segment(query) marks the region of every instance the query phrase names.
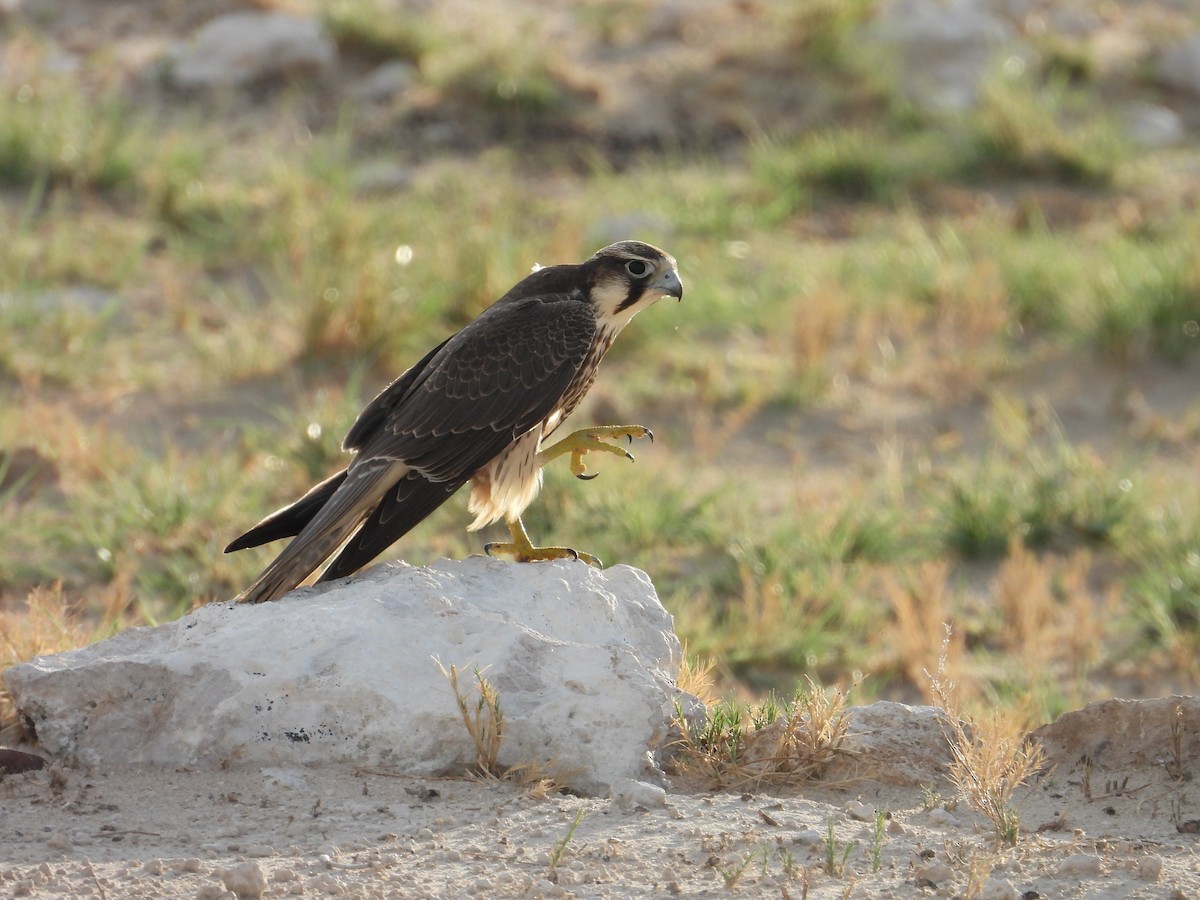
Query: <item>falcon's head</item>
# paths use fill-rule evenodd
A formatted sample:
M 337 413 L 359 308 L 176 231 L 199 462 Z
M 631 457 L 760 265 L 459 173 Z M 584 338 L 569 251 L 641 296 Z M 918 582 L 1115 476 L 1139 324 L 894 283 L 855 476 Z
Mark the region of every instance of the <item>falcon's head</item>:
M 581 266 L 588 272 L 590 285 L 589 297 L 596 309 L 600 321 L 621 328 L 642 308 L 648 306 L 664 295 L 682 299 L 683 288 L 674 257 L 655 247 L 638 241 L 620 241 L 598 251 Z

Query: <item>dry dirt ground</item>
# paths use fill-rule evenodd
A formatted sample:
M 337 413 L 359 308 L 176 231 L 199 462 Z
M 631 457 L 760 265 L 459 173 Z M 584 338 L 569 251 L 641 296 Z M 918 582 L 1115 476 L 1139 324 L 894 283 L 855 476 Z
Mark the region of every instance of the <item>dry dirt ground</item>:
M 1039 731 L 1049 766 L 1013 797 L 1024 829 L 1016 847 L 998 848 L 987 820 L 958 802 L 947 784 L 895 777 L 905 761 L 888 759 L 889 780 L 843 767 L 816 784 L 778 790 L 640 790 L 615 800 L 556 795 L 541 798 L 505 782 L 405 777 L 393 771 L 347 767 L 193 770 L 152 768 L 102 772 L 56 767 L 0 779 L 0 895 L 18 897 L 187 898 L 311 896 L 394 897 L 640 897 L 645 896 L 908 897 L 921 896 L 1015 898 L 1095 897 L 1194 898 L 1200 895 L 1200 809 L 1191 769 L 1200 753 L 1200 704 L 1190 699 L 1096 704 Z M 928 759 L 913 758 L 914 772 L 930 765 Z M 830 872 L 830 825 L 836 846 Z

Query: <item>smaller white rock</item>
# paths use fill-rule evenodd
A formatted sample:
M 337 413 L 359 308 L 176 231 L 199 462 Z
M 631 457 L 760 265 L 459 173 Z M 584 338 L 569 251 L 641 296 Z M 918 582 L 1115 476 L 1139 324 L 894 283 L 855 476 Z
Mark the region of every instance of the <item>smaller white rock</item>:
M 1099 875 L 1102 870 L 1102 862 L 1099 856 L 1092 854 L 1074 854 L 1063 859 L 1058 868 L 1058 873 L 1063 876 L 1080 877 Z
M 1137 874 L 1140 879 L 1147 881 L 1156 881 L 1160 878 L 1163 867 L 1163 862 L 1161 857 L 1153 855 L 1149 855 L 1140 859 L 1137 864 Z
M 621 809 L 628 812 L 639 806 L 648 808 L 666 806 L 666 793 L 663 788 L 646 782 L 627 778 L 623 778 L 613 781 L 610 792 L 610 798 Z
M 856 821 L 865 822 L 874 820 L 876 811 L 866 804 L 858 800 L 852 800 L 846 804 L 845 810 L 850 817 Z
M 262 769 L 262 773 L 265 785 L 274 788 L 286 788 L 296 790 L 308 790 L 310 786 L 308 780 L 299 770 L 280 767 L 267 767 Z
M 927 881 L 939 886 L 954 879 L 954 870 L 947 864 L 938 860 L 927 863 L 916 867 L 914 873 L 919 881 Z
M 258 863 L 251 861 L 244 861 L 221 871 L 220 877 L 225 888 L 234 893 L 241 900 L 254 900 L 262 896 L 267 886 L 267 879 Z
M 947 827 L 955 826 L 957 822 L 955 815 L 944 808 L 939 806 L 930 810 L 928 814 L 928 820 L 929 824 L 938 826 Z
M 1008 879 L 992 876 L 987 879 L 979 894 L 979 900 L 1020 900 L 1022 893 Z
M 70 850 L 72 846 L 72 842 L 70 836 L 64 831 L 55 831 L 46 841 L 47 847 L 51 849 L 64 852 Z

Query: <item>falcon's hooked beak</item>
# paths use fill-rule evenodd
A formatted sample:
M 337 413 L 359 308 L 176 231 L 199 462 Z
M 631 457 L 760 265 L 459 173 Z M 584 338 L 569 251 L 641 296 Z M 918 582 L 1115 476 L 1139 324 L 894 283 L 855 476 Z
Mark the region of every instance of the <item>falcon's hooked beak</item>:
M 658 290 L 663 294 L 681 300 L 683 295 L 683 284 L 678 274 L 673 267 L 667 266 L 649 286 L 650 290 Z

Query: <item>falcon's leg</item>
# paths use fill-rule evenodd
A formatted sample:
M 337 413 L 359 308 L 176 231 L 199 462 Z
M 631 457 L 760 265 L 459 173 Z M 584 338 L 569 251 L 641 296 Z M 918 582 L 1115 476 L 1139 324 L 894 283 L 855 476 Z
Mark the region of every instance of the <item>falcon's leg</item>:
M 631 444 L 634 438 L 649 438 L 653 443 L 653 434 L 648 428 L 638 425 L 618 425 L 590 427 L 576 431 L 549 447 L 540 451 L 538 455 L 539 467 L 569 452 L 571 472 L 578 478 L 586 480 L 596 477 L 596 473 L 587 475 L 583 458 L 588 452 L 595 451 L 611 453 L 622 456 L 633 462 L 634 456 L 618 445 L 604 443 L 605 439 L 614 439 L 627 438 Z
M 528 562 L 567 558 L 581 560 L 595 567 L 602 568 L 600 560 L 593 555 L 564 547 L 534 547 L 519 517 L 505 518 L 512 538 L 511 542 L 492 542 L 485 545 L 485 552 L 490 556 L 507 556 L 518 562 Z

